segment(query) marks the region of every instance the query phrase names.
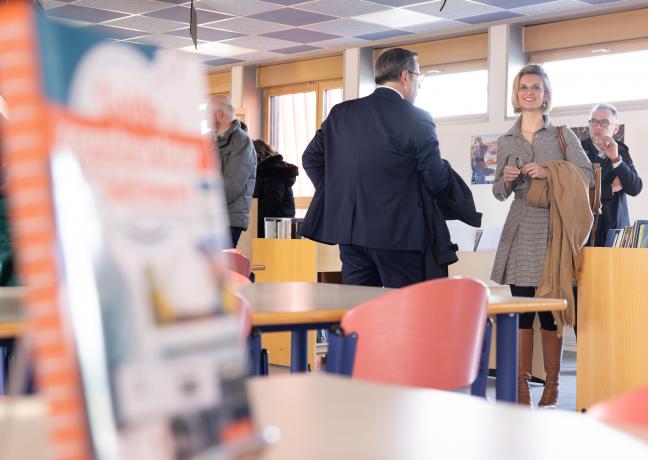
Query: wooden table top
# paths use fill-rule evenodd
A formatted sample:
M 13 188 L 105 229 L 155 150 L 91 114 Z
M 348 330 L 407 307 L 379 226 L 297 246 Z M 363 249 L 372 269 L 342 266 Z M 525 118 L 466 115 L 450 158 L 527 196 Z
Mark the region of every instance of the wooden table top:
M 390 460 L 394 459 L 423 460 L 433 459 L 562 460 L 611 458 L 648 459 L 648 443 L 597 421 L 586 414 L 556 410 L 532 410 L 514 405 L 489 402 L 483 399 L 450 392 L 385 385 L 324 374 L 287 374 L 247 380 L 247 388 L 257 426 L 266 437 L 278 439 L 264 448 L 260 460 L 287 460 L 307 458 L 311 460 L 350 459 Z M 1 458 L 14 459 L 47 460 L 53 458 L 46 439 L 46 404 L 37 397 L 0 400 L 0 424 L 2 431 Z
M 450 459 L 547 460 L 572 460 L 576 458 L 648 458 L 648 443 L 605 425 L 584 414 L 555 410 L 533 410 L 504 403 L 494 403 L 478 398 L 455 393 L 384 385 L 323 374 L 293 374 L 248 380 L 248 387 L 256 421 L 262 432 L 279 437 L 277 442 L 268 446 L 262 456 L 263 460 L 308 458 L 312 460 L 327 459 Z
M 295 282 L 282 282 L 280 283 L 256 283 L 239 287 L 238 291 L 251 305 L 253 312 L 252 321 L 255 326 L 267 325 L 339 322 L 344 314 L 354 306 L 393 290 L 376 287 L 354 286 L 335 284 Z M 14 337 L 24 331 L 23 315 L 21 304 L 24 288 L 1 288 L 0 293 L 0 338 Z M 488 314 L 517 313 L 532 311 L 548 311 L 565 309 L 565 300 L 501 296 L 491 295 L 488 307 Z
M 291 282 L 281 282 L 279 283 L 256 283 L 239 287 L 238 293 L 250 303 L 253 312 L 252 321 L 254 325 L 303 324 L 325 322 L 339 322 L 344 314 L 356 305 L 391 291 L 385 288 L 319 283 Z M 566 309 L 566 302 L 561 299 L 550 299 L 491 295 L 488 307 L 488 314 L 519 313 L 534 311 L 552 311 Z

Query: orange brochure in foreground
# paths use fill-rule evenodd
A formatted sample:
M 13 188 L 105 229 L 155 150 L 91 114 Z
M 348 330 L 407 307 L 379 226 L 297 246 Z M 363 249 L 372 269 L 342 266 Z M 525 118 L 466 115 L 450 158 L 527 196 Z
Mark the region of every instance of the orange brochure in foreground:
M 0 6 L 0 93 L 6 99 L 9 121 L 2 126 L 4 165 L 19 279 L 26 288 L 26 304 L 38 392 L 48 403 L 53 459 L 97 459 L 177 460 L 223 458 L 255 438 L 244 383 L 247 368 L 239 321 L 217 257 L 229 235 L 221 180 L 211 143 L 200 131 L 205 84 L 202 68 L 190 55 L 102 39 L 93 33 L 53 23 L 21 1 Z

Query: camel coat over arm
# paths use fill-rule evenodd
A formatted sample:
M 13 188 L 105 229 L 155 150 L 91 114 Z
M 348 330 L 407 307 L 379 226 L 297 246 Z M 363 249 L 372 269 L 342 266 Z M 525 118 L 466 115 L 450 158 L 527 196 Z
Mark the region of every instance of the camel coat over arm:
M 490 279 L 500 284 L 535 287 L 539 285 L 543 270 L 549 235 L 549 210 L 530 205 L 525 197 L 532 180 L 528 176 L 523 179 L 519 178 L 515 180 L 507 192 L 503 180 L 504 165 L 516 166 L 516 157 L 520 158 L 523 164 L 534 162 L 542 164 L 550 160 L 566 160 L 578 167 L 583 171 L 591 188 L 595 184 L 592 166 L 575 134 L 569 129 L 564 130 L 567 147 L 565 156 L 561 150 L 555 128 L 545 115 L 545 125 L 534 135 L 533 142 L 529 143 L 521 133 L 521 116 L 509 131 L 498 139 L 497 152 L 497 166 L 493 188 L 493 193 L 498 200 L 505 201 L 512 192 L 514 197 L 503 229 Z

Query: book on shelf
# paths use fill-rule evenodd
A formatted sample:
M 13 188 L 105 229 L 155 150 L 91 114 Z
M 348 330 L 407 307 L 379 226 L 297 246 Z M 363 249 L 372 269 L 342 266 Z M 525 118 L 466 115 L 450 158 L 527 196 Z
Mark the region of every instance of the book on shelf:
M 633 225 L 618 229 L 610 229 L 606 238 L 605 247 L 630 248 L 648 248 L 648 220 L 636 220 Z
M 106 40 L 95 33 L 51 22 L 23 1 L 0 5 L 0 82 L 11 120 L 3 126 L 3 148 L 11 222 L 21 281 L 26 288 L 25 307 L 32 337 L 35 378 L 39 393 L 48 405 L 52 459 L 82 459 L 101 458 L 186 460 L 218 457 L 232 451 L 247 450 L 256 437 L 244 385 L 247 367 L 236 300 L 228 285 L 220 255 L 229 235 L 223 188 L 211 140 L 201 135 L 201 105 L 207 90 L 202 66 L 189 54 Z
M 648 248 L 648 220 L 638 220 L 635 222 L 636 230 L 636 234 L 635 247 L 640 248 Z
M 608 231 L 607 238 L 605 243 L 605 247 L 615 247 L 615 242 L 618 236 L 618 235 L 621 231 L 621 229 L 609 229 Z

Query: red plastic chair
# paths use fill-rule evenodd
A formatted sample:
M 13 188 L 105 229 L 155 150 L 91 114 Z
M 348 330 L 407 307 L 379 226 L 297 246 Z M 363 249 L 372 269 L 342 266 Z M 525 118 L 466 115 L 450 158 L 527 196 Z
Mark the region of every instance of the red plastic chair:
M 247 300 L 237 294 L 237 298 L 240 311 L 240 318 L 241 322 L 240 326 L 241 336 L 242 340 L 247 343 L 247 347 L 250 366 L 250 374 L 254 376 L 265 375 L 266 377 L 269 373 L 269 366 L 267 350 L 262 348 L 261 335 L 260 331 L 252 326 L 252 313 L 251 308 Z M 241 274 L 235 274 L 243 278 Z M 248 284 L 251 281 L 247 280 Z
M 235 285 L 246 285 L 251 284 L 251 282 L 249 278 L 245 276 L 244 275 L 232 270 L 226 270 L 227 274 L 228 280 L 231 283 Z
M 236 249 L 227 249 L 222 251 L 223 252 L 228 269 L 229 269 L 249 278 L 251 271 L 251 265 L 250 261 L 246 257 L 242 255 L 240 251 Z
M 598 403 L 589 409 L 587 413 L 592 416 L 603 422 L 614 425 L 635 425 L 648 427 L 648 387 L 644 387 L 618 396 L 613 397 Z
M 482 282 L 470 279 L 448 278 L 423 282 L 396 290 L 357 306 L 343 317 L 341 325 L 346 334 L 357 334 L 356 350 L 351 377 L 386 383 L 451 390 L 466 387 L 474 381 L 478 373 L 485 325 L 489 290 Z

